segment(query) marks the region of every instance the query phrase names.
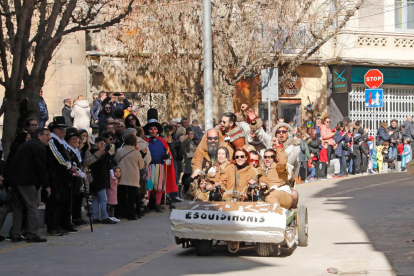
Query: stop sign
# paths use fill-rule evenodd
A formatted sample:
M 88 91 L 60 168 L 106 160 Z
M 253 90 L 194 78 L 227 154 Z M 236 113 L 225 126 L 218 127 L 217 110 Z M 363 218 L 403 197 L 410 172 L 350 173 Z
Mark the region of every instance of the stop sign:
M 365 84 L 370 88 L 378 88 L 383 82 L 383 75 L 379 70 L 375 69 L 371 69 L 365 74 L 364 79 Z

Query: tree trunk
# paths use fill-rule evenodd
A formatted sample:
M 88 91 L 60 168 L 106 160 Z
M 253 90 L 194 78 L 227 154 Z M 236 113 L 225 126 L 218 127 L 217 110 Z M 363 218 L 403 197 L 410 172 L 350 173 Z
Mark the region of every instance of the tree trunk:
M 16 129 L 18 120 L 20 115 L 19 113 L 19 109 L 21 101 L 16 97 L 17 92 L 15 91 L 6 90 L 5 95 L 14 95 L 8 98 L 7 99 L 7 104 L 6 111 L 4 116 L 3 135 L 2 144 L 4 153 L 4 157 L 6 160 L 9 150 L 11 144 L 15 138 Z

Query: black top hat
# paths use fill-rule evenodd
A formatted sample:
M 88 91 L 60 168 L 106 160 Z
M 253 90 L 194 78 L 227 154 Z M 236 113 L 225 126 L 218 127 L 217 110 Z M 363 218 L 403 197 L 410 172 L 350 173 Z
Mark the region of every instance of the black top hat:
M 67 128 L 65 138 L 66 142 L 67 141 L 72 137 L 77 136 L 75 137 L 79 137 L 81 136 L 80 133 L 76 128 L 70 127 L 71 128 Z
M 54 128 L 63 127 L 67 128 L 68 126 L 66 125 L 65 118 L 62 116 L 56 116 L 54 117 L 53 118 L 53 125 L 52 127 Z
M 158 111 L 155 109 L 152 108 L 148 110 L 147 115 L 147 123 L 143 128 L 146 135 L 149 135 L 149 128 L 154 126 L 157 127 L 158 131 L 158 134 L 160 134 L 163 132 L 163 128 L 161 124 L 158 121 Z

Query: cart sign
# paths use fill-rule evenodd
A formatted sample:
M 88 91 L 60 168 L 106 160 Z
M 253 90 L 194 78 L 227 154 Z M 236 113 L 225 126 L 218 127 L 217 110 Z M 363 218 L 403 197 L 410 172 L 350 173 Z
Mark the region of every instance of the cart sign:
M 365 107 L 368 108 L 382 108 L 383 106 L 383 89 L 366 89 L 365 92 Z
M 384 79 L 383 80 L 383 75 L 379 70 L 375 69 L 371 69 L 365 74 L 364 79 L 365 84 L 370 88 L 377 88 L 383 83 Z

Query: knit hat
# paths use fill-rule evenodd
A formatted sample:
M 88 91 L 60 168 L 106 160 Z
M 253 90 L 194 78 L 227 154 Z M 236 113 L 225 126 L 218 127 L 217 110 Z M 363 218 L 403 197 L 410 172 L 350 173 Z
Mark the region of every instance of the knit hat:
M 281 127 L 285 127 L 287 130 L 290 136 L 291 134 L 292 136 L 292 129 L 290 125 L 286 123 L 282 122 L 280 123 L 279 123 L 273 128 L 272 133 L 273 131 L 273 136 L 277 135 L 276 134 L 276 131 Z
M 370 140 L 370 141 L 374 139 L 374 137 L 372 136 L 368 136 L 368 140 Z

